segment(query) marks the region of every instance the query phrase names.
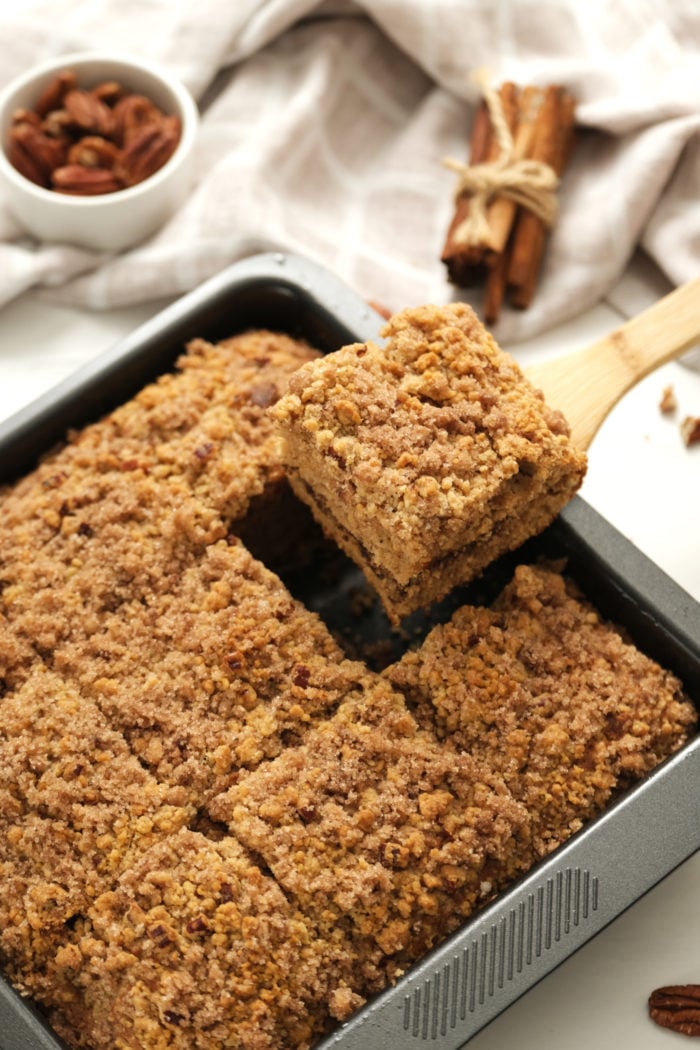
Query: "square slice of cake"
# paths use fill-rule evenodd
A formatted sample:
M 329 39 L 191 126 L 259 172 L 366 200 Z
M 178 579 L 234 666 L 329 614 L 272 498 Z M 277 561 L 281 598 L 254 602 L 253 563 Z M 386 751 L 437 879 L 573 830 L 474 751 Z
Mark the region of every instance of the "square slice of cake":
M 386 345 L 354 344 L 302 366 L 291 378 L 288 392 L 272 410 L 283 434 L 283 457 L 294 491 L 309 504 L 325 531 L 359 564 L 394 621 L 444 596 L 452 587 L 476 577 L 487 564 L 545 528 L 580 487 L 587 457 L 571 443 L 568 426 L 560 413 L 550 409 L 510 356 L 500 349 L 466 303 L 441 307 L 425 306 L 400 312 L 383 329 Z
M 349 697 L 328 720 L 316 726 L 298 748 L 289 748 L 271 762 L 264 763 L 217 798 L 211 807 L 214 818 L 226 824 L 245 846 L 266 865 L 286 895 L 305 915 L 314 917 L 323 938 L 344 945 L 346 955 L 354 959 L 354 992 L 363 995 L 378 991 L 454 929 L 466 917 L 529 866 L 529 815 L 507 790 L 501 777 L 418 726 L 400 695 L 380 680 L 362 694 Z
M 402 694 L 420 723 L 501 777 L 515 799 L 525 805 L 531 820 L 535 856 L 546 855 L 605 807 L 611 799 L 652 770 L 685 742 L 697 724 L 697 715 L 679 680 L 640 650 L 590 604 L 573 581 L 551 566 L 520 565 L 491 609 L 465 605 L 446 623 L 435 626 L 419 648 L 409 651 L 384 674 Z
M 330 1008 L 360 1002 L 346 987 L 351 964 L 331 943 L 318 937 L 314 925 L 290 903 L 276 882 L 260 868 L 234 837 L 213 841 L 199 833 L 183 829 L 144 852 L 120 878 L 113 891 L 101 894 L 90 911 L 85 934 L 56 954 L 52 969 L 58 986 L 71 977 L 77 986 L 72 1009 L 52 1016 L 53 1024 L 72 1046 L 76 1029 L 84 1035 L 79 1045 L 101 1050 L 200 1050 L 226 1049 L 253 1050 L 307 1049 L 330 1027 Z M 51 989 L 46 996 L 49 1011 L 56 1001 Z

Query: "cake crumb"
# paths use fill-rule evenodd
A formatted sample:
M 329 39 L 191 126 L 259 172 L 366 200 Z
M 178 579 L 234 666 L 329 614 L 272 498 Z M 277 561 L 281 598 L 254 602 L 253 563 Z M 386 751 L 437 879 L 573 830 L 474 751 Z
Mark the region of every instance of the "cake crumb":
M 659 409 L 662 414 L 671 414 L 675 412 L 677 408 L 677 400 L 673 386 L 670 384 L 663 389 L 659 405 Z
M 680 428 L 682 437 L 684 442 L 687 447 L 700 443 L 700 417 L 694 416 L 687 416 L 681 424 Z

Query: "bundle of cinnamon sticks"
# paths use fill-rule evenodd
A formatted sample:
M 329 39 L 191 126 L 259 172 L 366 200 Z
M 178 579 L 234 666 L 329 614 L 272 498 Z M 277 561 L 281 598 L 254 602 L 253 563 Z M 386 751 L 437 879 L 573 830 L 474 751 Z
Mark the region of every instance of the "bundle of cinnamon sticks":
M 549 230 L 544 220 L 505 194 L 493 194 L 486 208 L 487 228 L 476 237 L 464 238 L 463 231 L 467 228 L 472 196 L 469 192 L 460 192 L 456 199 L 454 212 L 441 257 L 447 268 L 450 281 L 462 289 L 483 280 L 485 284 L 483 313 L 485 322 L 492 325 L 498 318 L 504 301 L 524 310 L 532 302 L 540 272 Z M 561 86 L 521 87 L 507 81 L 495 92 L 512 139 L 512 157 L 515 161 L 534 160 L 550 167 L 558 178 L 563 173 L 572 149 L 575 118 L 575 99 Z M 476 110 L 470 138 L 470 166 L 483 165 L 498 161 L 502 147 L 495 132 L 489 107 L 483 99 Z

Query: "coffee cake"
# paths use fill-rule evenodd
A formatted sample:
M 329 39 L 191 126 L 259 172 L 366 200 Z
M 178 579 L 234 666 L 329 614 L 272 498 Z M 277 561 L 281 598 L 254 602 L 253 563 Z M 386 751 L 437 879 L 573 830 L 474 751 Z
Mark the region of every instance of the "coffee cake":
M 59 984 L 72 981 L 77 993 L 69 1017 L 64 1010 L 52 1017 L 57 1030 L 74 1046 L 77 1027 L 81 1046 L 135 1050 L 169 1048 L 173 1050 L 210 1050 L 214 1047 L 236 1047 L 264 1050 L 309 1046 L 329 1026 L 328 1000 L 346 1001 L 349 960 L 341 955 L 331 939 L 318 936 L 313 916 L 305 916 L 289 902 L 276 882 L 231 835 L 217 842 L 197 833 L 183 829 L 145 852 L 91 908 L 89 926 L 55 957 L 53 969 Z
M 398 313 L 382 330 L 386 345 L 354 344 L 299 368 L 290 381 L 288 394 L 272 409 L 282 432 L 284 461 L 295 492 L 308 503 L 323 528 L 361 567 L 394 621 L 442 597 L 455 586 L 476 577 L 488 563 L 547 526 L 579 487 L 587 458 L 570 443 L 567 424 L 560 413 L 550 410 L 510 356 L 501 351 L 467 304 L 439 308 L 427 306 Z
M 465 606 L 456 612 L 449 623 L 435 627 L 419 649 L 409 652 L 384 674 L 403 693 L 421 723 L 501 776 L 515 798 L 528 807 L 537 857 L 546 854 L 605 806 L 611 797 L 642 777 L 683 742 L 697 717 L 677 678 L 639 651 L 615 626 L 604 620 L 571 580 L 551 568 L 522 565 L 491 608 Z
M 131 602 L 148 603 L 170 592 L 205 547 L 237 530 L 256 498 L 286 484 L 276 449 L 275 433 L 266 411 L 283 390 L 292 371 L 317 353 L 301 342 L 260 330 L 214 345 L 200 339 L 191 342 L 172 373 L 165 374 L 101 420 L 69 436 L 65 446 L 45 457 L 40 466 L 0 495 L 0 617 L 11 625 L 9 638 L 0 636 L 0 675 L 10 684 L 20 680 L 34 657 L 54 654 L 63 643 L 81 643 L 99 630 L 104 616 Z
M 558 574 L 523 566 L 493 609 L 464 609 L 382 676 L 346 656 L 318 616 L 295 599 L 268 565 L 294 535 L 285 514 L 290 502 L 270 409 L 295 369 L 316 355 L 306 344 L 256 331 L 216 345 L 194 340 L 175 371 L 81 432 L 0 497 L 0 960 L 7 978 L 39 1004 L 72 1050 L 305 1050 L 604 806 L 610 796 L 682 744 L 694 718 L 677 682 L 615 634 Z M 572 486 L 579 465 L 558 423 L 539 402 L 496 409 L 497 380 L 485 364 L 474 388 L 465 376 L 459 390 L 488 406 L 488 439 L 468 407 L 453 410 L 431 353 L 422 365 L 390 365 L 403 384 L 396 426 L 399 458 L 413 442 L 421 479 L 433 468 L 443 494 L 456 489 L 450 514 L 427 513 L 429 489 L 414 473 L 401 498 L 434 525 L 468 506 L 469 485 L 452 485 L 458 456 L 441 475 L 435 450 L 479 446 L 483 464 L 506 463 L 491 489 L 487 475 L 472 477 L 472 503 L 490 499 L 494 521 L 518 490 Z M 432 325 L 429 309 L 392 322 L 397 354 L 410 359 L 416 327 Z M 455 375 L 468 316 L 456 307 L 457 333 L 444 338 Z M 390 449 L 393 423 L 379 402 L 381 443 Z M 527 434 L 513 437 L 514 418 L 529 421 Z M 373 479 L 374 460 L 360 463 L 359 477 Z M 259 525 L 278 514 L 279 529 Z
M 263 860 L 286 894 L 305 913 L 323 921 L 326 936 L 341 941 L 355 961 L 355 991 L 366 994 L 384 987 L 528 865 L 530 832 L 528 813 L 491 769 L 419 728 L 400 695 L 379 678 L 365 695 L 348 698 L 333 715 L 313 729 L 299 747 L 290 749 L 241 780 L 213 803 L 210 811 Z

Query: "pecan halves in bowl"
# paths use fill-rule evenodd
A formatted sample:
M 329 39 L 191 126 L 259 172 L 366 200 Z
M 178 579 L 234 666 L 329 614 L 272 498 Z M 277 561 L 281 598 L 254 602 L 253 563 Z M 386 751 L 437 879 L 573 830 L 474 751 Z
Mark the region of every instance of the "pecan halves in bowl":
M 690 1036 L 700 1036 L 700 984 L 686 984 L 660 987 L 652 992 L 648 1000 L 649 1015 L 656 1024 L 682 1034 Z
M 41 187 L 78 196 L 90 196 L 115 192 L 142 182 L 161 169 L 174 153 L 180 141 L 182 129 L 180 117 L 163 112 L 151 99 L 142 94 L 131 92 L 121 83 L 113 80 L 103 81 L 90 90 L 78 87 L 78 78 L 72 70 L 64 70 L 56 75 L 43 89 L 33 109 L 23 108 L 14 114 L 8 138 L 7 155 L 10 162 L 23 176 Z

